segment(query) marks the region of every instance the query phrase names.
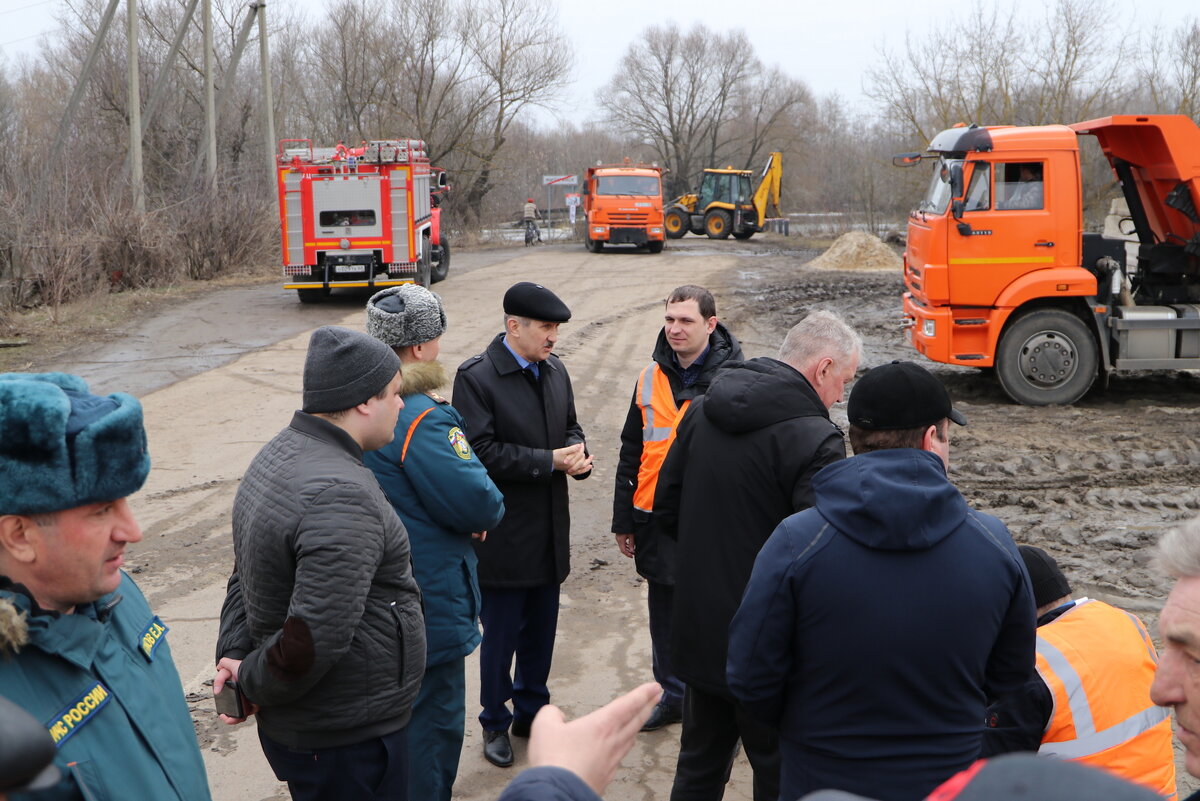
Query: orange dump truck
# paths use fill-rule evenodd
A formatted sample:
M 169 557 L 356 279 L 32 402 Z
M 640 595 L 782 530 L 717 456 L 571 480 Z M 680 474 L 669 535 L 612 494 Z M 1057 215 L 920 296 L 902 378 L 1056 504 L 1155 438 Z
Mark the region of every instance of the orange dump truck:
M 936 158 L 929 189 L 908 220 L 903 306 L 913 346 L 928 358 L 944 363 L 992 368 L 1005 392 L 1017 402 L 1030 405 L 1069 404 L 1084 396 L 1098 377 L 1124 370 L 1200 369 L 1200 128 L 1188 117 L 1171 115 L 1112 116 L 1069 125 L 957 127 L 938 133 L 924 153 L 901 154 L 894 162 L 905 165 Z M 1084 231 L 1079 141 L 1082 136 L 1094 136 L 1120 184 L 1130 212 L 1121 230 L 1137 237 L 1136 258 L 1126 256 L 1126 240 Z
M 590 252 L 601 252 L 606 245 L 628 244 L 646 248 L 651 253 L 660 253 L 664 245 L 663 210 L 661 180 L 663 170 L 656 165 L 634 164 L 627 159 L 623 164 L 599 165 L 587 168 L 584 186 L 584 208 L 587 226 L 585 245 Z

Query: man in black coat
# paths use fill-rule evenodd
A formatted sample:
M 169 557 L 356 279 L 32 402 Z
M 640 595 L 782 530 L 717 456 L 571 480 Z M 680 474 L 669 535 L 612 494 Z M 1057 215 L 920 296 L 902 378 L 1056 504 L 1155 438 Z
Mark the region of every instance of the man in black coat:
M 576 413 L 569 375 L 553 352 L 560 324 L 570 319 L 570 309 L 544 286 L 522 281 L 509 289 L 504 296 L 505 329 L 484 351 L 459 366 L 454 385 L 453 402 L 464 418 L 469 442 L 504 496 L 506 511 L 502 522 L 483 541 L 476 541 L 483 631 L 480 653 L 481 699 L 485 757 L 496 766 L 509 767 L 513 761 L 509 733 L 527 737 L 534 715 L 549 702 L 548 679 L 557 624 L 560 585 L 569 573 L 569 521 L 567 475 L 580 480 L 590 475 L 592 463 Z M 509 673 L 516 654 L 515 678 Z
M 653 537 L 651 513 L 659 469 L 673 439 L 676 425 L 692 400 L 704 394 L 721 364 L 743 359 L 740 343 L 717 319 L 715 297 L 705 288 L 686 284 L 673 290 L 665 302 L 664 325 L 658 336 L 650 364 L 641 370 L 621 435 L 621 446 L 616 473 L 611 531 L 622 554 L 634 558 L 637 572 L 647 580 L 653 676 L 663 689 L 663 696 L 642 730 L 652 731 L 682 720 L 683 684 L 671 667 L 669 655 L 674 579 L 674 541 L 663 537 Z
M 677 435 L 660 472 L 654 504 L 657 532 L 677 540 L 671 661 L 686 686 L 681 744 L 671 801 L 713 801 L 722 798 L 739 737 L 754 769 L 754 801 L 776 801 L 779 794 L 778 734 L 748 716 L 734 700 L 725 679 L 729 626 L 750 576 L 757 553 L 780 521 L 812 504 L 811 479 L 822 467 L 846 457 L 843 434 L 829 419 L 828 408 L 842 400 L 845 387 L 857 371 L 861 350 L 861 338 L 834 313 L 818 310 L 790 329 L 776 359 L 762 357 L 727 365 L 718 372 L 705 396 L 694 401 L 677 428 Z

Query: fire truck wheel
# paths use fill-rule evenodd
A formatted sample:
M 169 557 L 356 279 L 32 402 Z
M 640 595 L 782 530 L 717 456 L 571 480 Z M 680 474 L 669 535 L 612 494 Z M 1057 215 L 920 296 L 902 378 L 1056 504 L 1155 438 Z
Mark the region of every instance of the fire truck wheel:
M 1098 359 L 1097 343 L 1092 333 L 1080 319 L 1066 311 L 1055 309 L 1041 309 L 1023 315 L 1007 326 L 1001 337 L 997 351 L 995 372 L 1002 387 L 1013 400 L 1025 405 L 1071 404 L 1080 399 L 1090 389 L 1097 375 Z
M 300 303 L 317 303 L 321 302 L 330 295 L 331 290 L 325 287 L 310 289 L 297 289 L 298 296 Z
M 669 238 L 676 239 L 683 237 L 688 231 L 690 226 L 687 214 L 684 210 L 677 207 L 668 210 L 664 219 L 664 226 L 666 234 Z
M 447 277 L 450 265 L 450 249 L 448 238 L 443 235 L 441 243 L 438 249 L 439 255 L 432 266 L 431 273 L 431 280 L 435 283 L 442 281 Z
M 728 239 L 732 223 L 730 214 L 723 210 L 717 209 L 708 212 L 704 218 L 704 226 L 705 232 L 709 238 L 718 239 Z

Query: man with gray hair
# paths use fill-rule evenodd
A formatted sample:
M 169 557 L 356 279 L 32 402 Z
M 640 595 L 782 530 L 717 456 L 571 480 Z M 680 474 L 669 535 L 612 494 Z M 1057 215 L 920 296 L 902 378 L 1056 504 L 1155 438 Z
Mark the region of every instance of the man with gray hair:
M 1200 516 L 1168 532 L 1158 544 L 1157 565 L 1168 575 L 1177 580 L 1159 617 L 1158 628 L 1162 643 L 1156 675 L 1150 690 L 1151 701 L 1160 706 L 1174 707 L 1178 737 L 1185 750 L 1185 767 L 1190 774 L 1200 778 L 1200 650 Z M 1186 801 L 1200 801 L 1200 791 L 1190 795 Z
M 677 427 L 677 434 L 660 471 L 653 509 L 659 536 L 669 536 L 677 541 L 671 660 L 685 687 L 682 737 L 671 801 L 721 799 L 740 737 L 754 770 L 754 801 L 776 801 L 779 796 L 779 757 L 777 733 L 746 715 L 731 694 L 725 678 L 728 632 L 758 552 L 780 520 L 812 505 L 811 478 L 823 467 L 845 457 L 843 434 L 829 418 L 828 409 L 843 398 L 845 386 L 855 376 L 861 353 L 861 339 L 839 316 L 829 311 L 815 311 L 790 330 L 776 358 L 761 357 L 727 365 L 719 370 L 705 396 L 695 399 Z

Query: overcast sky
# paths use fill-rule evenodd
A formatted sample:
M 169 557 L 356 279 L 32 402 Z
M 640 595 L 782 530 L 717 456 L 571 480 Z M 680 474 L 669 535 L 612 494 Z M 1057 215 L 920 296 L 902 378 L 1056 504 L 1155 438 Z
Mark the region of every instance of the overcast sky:
M 861 91 L 862 74 L 876 61 L 878 47 L 902 48 L 906 31 L 921 37 L 941 20 L 939 12 L 969 16 L 976 3 L 916 5 L 895 0 L 764 0 L 738 3 L 727 0 L 688 0 L 674 3 L 661 0 L 557 0 L 561 25 L 576 49 L 575 81 L 569 86 L 560 114 L 580 122 L 593 115 L 595 91 L 609 81 L 621 57 L 646 26 L 674 21 L 684 28 L 698 22 L 718 32 L 737 26 L 745 31 L 761 60 L 807 82 L 818 95 L 836 92 L 853 104 L 866 104 Z M 40 35 L 54 32 L 53 12 L 62 6 L 62 0 L 0 0 L 0 48 L 7 58 L 37 50 Z M 1113 6 L 1132 29 L 1175 28 L 1187 17 L 1200 15 L 1198 0 L 1114 0 Z M 314 19 L 319 19 L 327 4 L 318 0 L 270 0 L 270 9 L 297 5 Z M 1029 14 L 1031 24 L 1041 24 L 1045 0 L 999 0 Z

